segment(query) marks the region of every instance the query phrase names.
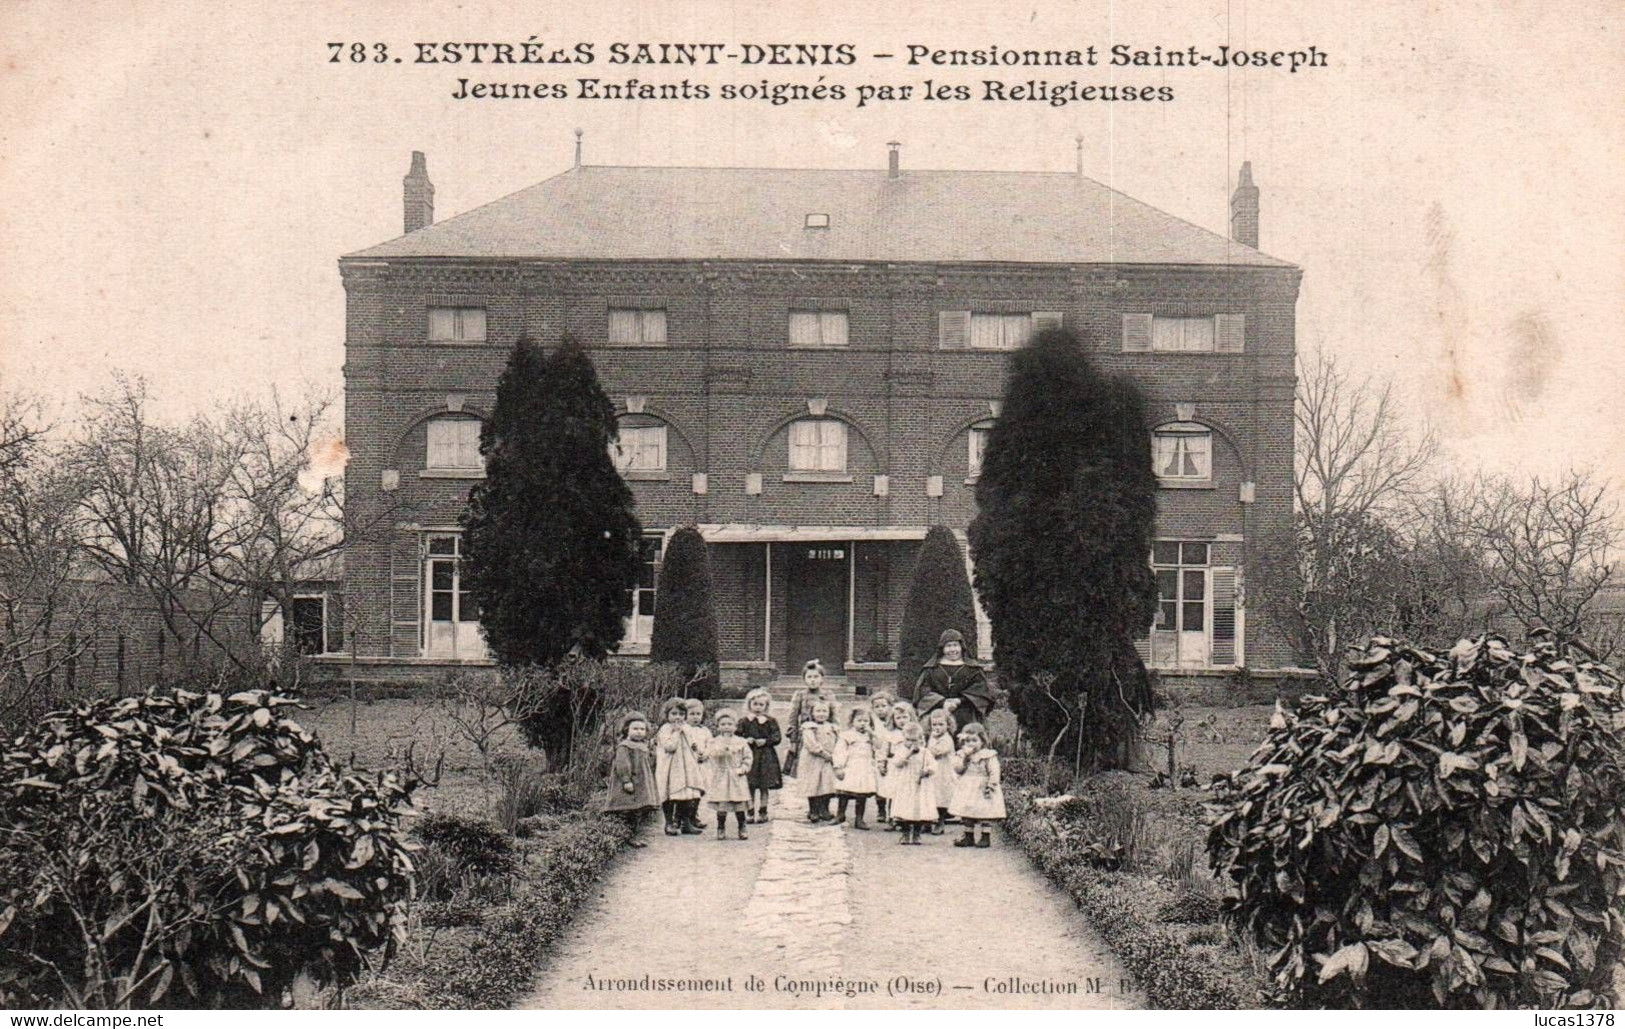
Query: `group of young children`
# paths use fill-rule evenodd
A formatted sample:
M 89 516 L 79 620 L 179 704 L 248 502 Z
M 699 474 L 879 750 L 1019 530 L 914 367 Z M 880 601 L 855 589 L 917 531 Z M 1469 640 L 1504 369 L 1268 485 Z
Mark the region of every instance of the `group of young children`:
M 675 697 L 663 705 L 659 727 L 650 742 L 648 717 L 636 711 L 624 717 L 610 774 L 607 810 L 624 812 L 634 824 L 657 805 L 663 810 L 666 835 L 703 833 L 698 812 L 703 799 L 715 813 L 717 839 L 725 839 L 729 813 L 735 816 L 738 839 L 747 839 L 746 824 L 767 823 L 769 795 L 784 784 L 777 747 L 784 737 L 790 740 L 812 825 L 846 825 L 849 808 L 854 811 L 851 829 L 868 831 L 867 804 L 875 797 L 877 817 L 888 831 L 901 832 L 900 843 L 918 845 L 923 834 L 942 835 L 951 817 L 965 826 L 957 847 L 990 847 L 992 823 L 1006 817 L 998 756 L 981 724 L 971 721 L 954 734 L 955 720 L 947 708 L 933 708 L 922 721 L 913 705 L 882 691 L 852 706 L 842 725 L 836 702 L 822 689 L 823 669 L 810 661 L 804 676 L 807 686 L 792 702 L 791 731 L 785 735 L 769 712 L 771 697 L 763 688 L 746 695 L 743 715 L 728 707 L 714 714 L 715 733 L 706 727 L 703 701 Z

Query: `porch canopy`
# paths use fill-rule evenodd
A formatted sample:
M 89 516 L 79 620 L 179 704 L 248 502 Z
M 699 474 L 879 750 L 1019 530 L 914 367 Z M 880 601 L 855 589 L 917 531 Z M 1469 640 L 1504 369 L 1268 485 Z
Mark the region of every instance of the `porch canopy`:
M 928 526 L 803 526 L 763 525 L 744 523 L 715 523 L 698 525 L 703 538 L 710 543 L 759 543 L 833 541 L 919 541 L 926 537 Z

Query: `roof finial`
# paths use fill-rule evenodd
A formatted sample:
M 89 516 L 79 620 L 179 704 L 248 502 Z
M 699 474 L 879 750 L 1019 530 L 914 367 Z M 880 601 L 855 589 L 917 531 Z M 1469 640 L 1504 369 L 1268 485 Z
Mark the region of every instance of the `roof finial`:
M 1075 136 L 1076 152 L 1076 175 L 1080 177 L 1083 175 L 1083 135 L 1079 133 Z
M 582 166 L 582 144 L 583 130 L 579 128 L 574 130 L 575 140 L 575 151 L 574 166 L 575 170 L 580 170 Z

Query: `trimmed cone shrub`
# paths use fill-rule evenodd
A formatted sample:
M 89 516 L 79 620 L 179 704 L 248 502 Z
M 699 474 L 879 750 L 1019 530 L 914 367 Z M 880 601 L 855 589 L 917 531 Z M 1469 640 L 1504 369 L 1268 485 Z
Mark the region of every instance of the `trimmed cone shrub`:
M 940 635 L 946 629 L 957 629 L 964 637 L 964 653 L 967 658 L 976 658 L 977 626 L 973 596 L 962 549 L 950 529 L 939 525 L 930 529 L 917 554 L 900 632 L 897 681 L 900 696 L 913 697 L 923 667 L 937 652 Z
M 1305 696 L 1295 715 L 1278 709 L 1265 742 L 1219 796 L 1208 844 L 1211 865 L 1236 888 L 1230 915 L 1266 951 L 1280 1003 L 1336 1007 L 1581 1007 L 1611 1003 L 1611 977 L 1620 952 L 1625 870 L 1625 713 L 1620 678 L 1604 664 L 1570 661 L 1551 643 L 1520 653 L 1497 635 L 1461 641 L 1443 656 L 1386 638 L 1375 638 L 1350 662 L 1350 679 L 1330 697 Z
M 414 870 L 398 820 L 410 793 L 388 774 L 371 781 L 338 774 L 313 736 L 291 718 L 296 701 L 261 690 L 222 695 L 177 692 L 94 702 L 48 716 L 0 755 L 0 1006 L 102 1008 L 139 1007 L 277 1007 L 296 977 L 343 987 L 372 960 L 387 960 L 403 935 Z
M 657 603 L 652 630 L 649 659 L 651 663 L 666 663 L 676 666 L 687 678 L 702 675 L 687 691 L 688 696 L 707 698 L 715 695 L 719 682 L 717 626 L 711 587 L 712 583 L 707 545 L 697 528 L 685 525 L 674 532 L 667 546 L 659 575 Z

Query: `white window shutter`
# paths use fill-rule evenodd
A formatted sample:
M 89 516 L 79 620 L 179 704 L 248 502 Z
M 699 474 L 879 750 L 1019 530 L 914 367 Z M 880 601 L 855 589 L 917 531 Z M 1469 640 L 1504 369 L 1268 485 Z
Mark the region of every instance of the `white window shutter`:
M 1215 317 L 1216 352 L 1239 353 L 1244 352 L 1245 330 L 1245 314 L 1220 314 Z
M 1063 312 L 1055 312 L 1043 311 L 1032 313 L 1032 332 L 1037 333 L 1052 329 L 1063 329 Z
M 1148 313 L 1125 313 L 1122 317 L 1122 351 L 1127 352 L 1149 352 L 1152 348 L 1152 330 L 1153 316 Z
M 965 349 L 968 345 L 969 339 L 971 315 L 969 311 L 941 311 L 939 315 L 939 346 L 946 349 Z
M 1149 665 L 1151 658 L 1150 640 L 1148 635 L 1136 638 L 1133 642 L 1134 647 L 1137 654 L 1143 663 Z
M 1238 593 L 1237 570 L 1233 567 L 1214 567 L 1212 571 L 1212 633 L 1210 651 L 1210 664 L 1216 667 L 1231 667 L 1239 664 L 1240 653 L 1238 615 Z

